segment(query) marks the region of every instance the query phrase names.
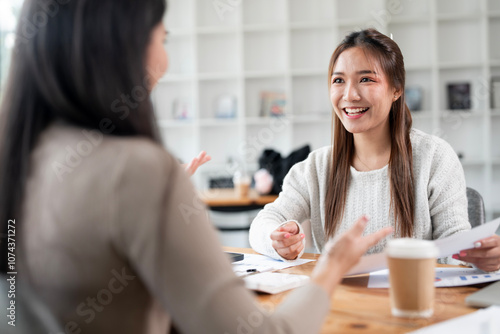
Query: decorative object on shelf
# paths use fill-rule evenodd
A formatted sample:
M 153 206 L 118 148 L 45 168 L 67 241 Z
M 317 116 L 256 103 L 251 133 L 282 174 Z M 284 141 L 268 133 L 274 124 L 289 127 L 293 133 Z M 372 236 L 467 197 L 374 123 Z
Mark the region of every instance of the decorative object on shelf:
M 451 110 L 458 110 L 471 109 L 470 87 L 470 83 L 467 82 L 463 83 L 451 83 L 447 85 L 448 97 L 448 108 Z
M 419 86 L 407 86 L 405 89 L 405 93 L 406 103 L 410 111 L 420 111 L 422 108 L 422 88 Z
M 491 82 L 491 107 L 494 109 L 500 109 L 500 77 L 492 77 Z
M 192 113 L 191 100 L 187 98 L 181 97 L 177 97 L 179 98 L 174 99 L 172 107 L 173 117 L 175 119 L 179 120 L 184 119 L 188 119 L 192 118 Z
M 215 118 L 235 118 L 236 116 L 237 105 L 237 101 L 235 96 L 230 94 L 222 94 L 215 99 Z
M 282 92 L 262 91 L 260 95 L 261 95 L 261 111 L 260 113 L 262 117 L 273 116 L 282 116 L 285 114 L 286 100 L 286 94 Z

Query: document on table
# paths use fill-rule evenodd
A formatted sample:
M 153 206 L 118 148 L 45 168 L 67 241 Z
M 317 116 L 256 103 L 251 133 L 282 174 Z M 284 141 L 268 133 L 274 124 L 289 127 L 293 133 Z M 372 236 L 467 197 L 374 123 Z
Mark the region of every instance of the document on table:
M 439 254 L 438 258 L 448 257 L 465 249 L 474 248 L 474 243 L 481 239 L 494 235 L 500 224 L 500 217 L 494 220 L 465 232 L 460 232 L 445 238 L 433 241 L 439 250 Z M 347 276 L 352 275 L 366 273 L 387 268 L 387 265 L 385 253 L 380 253 L 363 256 L 360 261 L 360 262 L 347 273 Z
M 442 287 L 463 286 L 484 283 L 500 280 L 500 272 L 492 273 L 484 273 L 483 271 L 473 268 L 435 268 L 435 287 Z M 389 273 L 388 269 L 382 270 L 370 273 L 368 284 L 368 288 L 389 288 Z
M 304 264 L 316 260 L 304 259 L 300 259 L 288 261 L 282 261 L 273 259 L 269 257 L 263 255 L 253 254 L 244 254 L 244 259 L 233 263 L 233 271 L 239 276 L 244 276 L 258 272 L 265 272 L 283 269 Z
M 485 309 L 479 310 L 470 314 L 452 319 L 411 332 L 410 334 L 441 334 L 445 333 L 462 334 L 496 334 L 500 333 L 500 306 L 492 306 Z

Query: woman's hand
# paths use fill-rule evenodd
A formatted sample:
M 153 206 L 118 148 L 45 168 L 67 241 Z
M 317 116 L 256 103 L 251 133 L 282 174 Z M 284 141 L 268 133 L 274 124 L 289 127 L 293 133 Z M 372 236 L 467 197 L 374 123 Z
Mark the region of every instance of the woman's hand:
M 290 221 L 280 227 L 271 233 L 272 244 L 273 248 L 277 251 L 279 255 L 286 259 L 291 260 L 296 259 L 299 254 L 301 253 L 304 248 L 304 244 L 302 240 L 305 238 L 305 234 L 299 234 L 300 230 L 296 222 Z
M 351 229 L 346 232 L 339 238 L 335 240 L 330 240 L 326 245 L 323 253 L 317 263 L 311 279 L 324 288 L 331 295 L 334 289 L 342 279 L 342 278 L 352 267 L 358 263 L 362 255 L 364 255 L 368 249 L 375 245 L 381 240 L 392 233 L 392 227 L 386 227 L 370 235 L 364 236 L 362 235 L 368 221 L 368 217 L 364 216 L 357 221 Z
M 482 270 L 487 272 L 496 271 L 500 269 L 500 236 L 496 235 L 483 239 L 475 243 L 475 248 L 460 251 L 459 253 L 452 256 L 455 259 L 463 261 L 474 264 L 478 268 Z
M 211 160 L 211 158 L 205 151 L 201 151 L 199 155 L 193 159 L 190 163 L 181 165 L 183 166 L 183 167 L 189 175 L 190 176 L 192 176 L 200 166 Z

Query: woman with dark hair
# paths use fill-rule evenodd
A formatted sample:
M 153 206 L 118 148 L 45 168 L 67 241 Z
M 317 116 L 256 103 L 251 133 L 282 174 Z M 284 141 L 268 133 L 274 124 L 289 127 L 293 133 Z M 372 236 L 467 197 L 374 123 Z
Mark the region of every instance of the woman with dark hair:
M 149 93 L 168 67 L 167 56 L 163 45 L 166 33 L 161 21 L 166 7 L 164 0 L 87 0 L 59 1 L 25 0 L 17 36 L 29 31 L 23 25 L 35 18 L 45 17 L 32 33 L 18 40 L 1 112 L 2 117 L 0 175 L 1 272 L 18 271 L 18 277 L 51 311 L 67 333 L 167 333 L 172 322 L 184 333 L 232 333 L 250 330 L 254 333 L 317 333 L 325 315 L 329 310 L 330 297 L 344 275 L 366 251 L 392 231 L 388 227 L 368 236 L 362 236 L 367 220 L 361 219 L 336 243 L 330 242 L 317 264 L 309 284 L 297 290 L 270 315 L 257 306 L 251 293 L 244 288 L 243 281 L 235 276 L 189 180 L 188 176 L 174 158 L 161 147 Z
M 461 165 L 451 146 L 441 139 L 412 128 L 412 117 L 405 101 L 405 73 L 403 56 L 398 46 L 393 40 L 373 29 L 348 34 L 331 56 L 328 73 L 330 97 L 333 108 L 334 127 L 331 146 L 316 150 L 305 161 L 294 166 L 285 179 L 282 192 L 275 202 L 265 207 L 253 221 L 250 231 L 250 243 L 256 251 L 278 259 L 293 259 L 301 256 L 306 245 L 300 222 L 310 218 L 313 238 L 316 248 L 321 252 L 327 240 L 347 230 L 360 215 L 365 214 L 371 217 L 366 233 L 391 225 L 395 229 L 394 237 L 409 237 L 432 240 L 442 238 L 469 229 L 465 180 Z M 471 262 L 481 269 L 491 271 L 500 269 L 500 237 L 493 236 L 480 242 L 479 249 L 463 251 L 452 257 Z M 370 249 L 369 253 L 381 252 L 386 244 L 381 243 Z

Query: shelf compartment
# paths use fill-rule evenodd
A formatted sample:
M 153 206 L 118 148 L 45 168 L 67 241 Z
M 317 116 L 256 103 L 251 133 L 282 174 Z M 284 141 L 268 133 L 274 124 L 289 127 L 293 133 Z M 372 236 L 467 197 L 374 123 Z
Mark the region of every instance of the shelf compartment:
M 325 76 L 306 76 L 302 77 L 294 77 L 292 81 L 292 97 L 293 115 L 316 114 L 328 114 L 331 112 L 332 108 L 329 96 L 328 86 L 328 82 Z
M 230 159 L 234 160 L 242 155 L 242 148 L 244 143 L 240 138 L 238 126 L 228 127 L 224 127 L 224 131 L 221 131 L 220 127 L 214 126 L 200 127 L 200 141 L 202 149 L 211 155 L 212 159 L 211 163 L 218 164 L 223 164 Z
M 500 142 L 500 117 L 495 117 L 491 119 L 491 148 L 492 151 L 490 156 L 500 158 L 500 145 L 498 145 Z
M 286 53 L 285 32 L 272 31 L 270 32 L 248 32 L 244 33 L 244 67 L 245 71 L 284 71 L 286 64 Z
M 490 13 L 494 12 L 495 13 L 500 13 L 500 2 L 497 0 L 488 0 L 488 6 L 487 11 Z
M 206 35 L 199 39 L 198 44 L 198 70 L 200 74 L 211 74 L 215 73 L 220 74 L 225 73 L 229 73 L 233 74 L 238 72 L 239 66 L 238 38 L 237 34 L 225 34 L 221 35 Z M 225 55 L 221 57 L 221 50 L 225 51 Z
M 478 141 L 483 142 L 486 140 L 485 133 L 482 126 L 483 122 L 483 118 L 471 117 L 465 113 L 449 113 L 447 117 L 441 118 L 440 127 L 440 137 L 452 144 L 455 151 L 463 154 L 463 159 L 468 160 L 479 160 L 484 158 L 488 154 L 485 150 L 485 145 L 477 145 Z M 477 140 L 471 140 L 471 138 L 477 138 Z
M 234 105 L 234 117 L 228 119 L 233 120 L 237 118 L 239 113 L 238 107 L 240 98 L 239 97 L 238 84 L 237 80 L 208 80 L 206 81 L 200 82 L 199 91 L 199 118 L 202 120 L 211 120 L 216 119 L 222 122 L 226 123 L 227 119 L 218 119 L 217 116 L 218 103 L 219 103 L 218 99 L 224 96 L 232 97 Z
M 161 129 L 180 128 L 190 128 L 195 126 L 195 124 L 193 120 L 169 120 L 161 119 L 163 120 L 158 120 L 158 125 Z
M 432 61 L 431 46 L 431 30 L 430 25 L 419 23 L 413 23 L 409 24 L 392 24 L 389 26 L 389 30 L 393 35 L 393 39 L 399 46 L 404 56 L 405 62 L 405 66 L 412 67 L 424 67 L 431 66 Z
M 357 20 L 368 21 L 368 24 L 373 23 L 383 22 L 387 20 L 386 18 L 388 13 L 390 14 L 385 8 L 385 0 L 359 0 L 355 1 L 349 0 L 337 0 L 337 11 L 338 17 L 341 17 L 347 20 Z
M 190 1 L 196 1 L 196 14 L 198 27 L 230 26 L 237 26 L 240 21 L 241 1 L 217 1 L 195 0 Z
M 193 0 L 184 0 L 182 1 L 170 1 L 168 4 L 168 9 L 165 17 L 164 18 L 164 23 L 167 28 L 170 32 L 176 30 L 182 30 L 189 29 L 194 26 L 194 17 Z
M 165 147 L 176 157 L 181 160 L 182 163 L 187 163 L 191 161 L 194 157 L 198 155 L 198 145 L 195 134 L 196 131 L 194 127 L 163 127 L 161 129 L 161 133 Z M 209 151 L 210 155 L 213 153 Z
M 387 12 L 386 15 L 390 15 L 392 19 L 391 23 L 405 20 L 405 22 L 411 23 L 423 20 L 429 20 L 430 14 L 431 13 L 430 6 L 430 2 L 426 0 L 425 1 L 403 0 L 397 1 L 387 1 L 386 4 L 387 8 L 386 9 Z
M 500 33 L 499 35 L 500 29 L 500 18 L 493 18 L 489 19 L 489 43 L 490 59 L 496 59 L 500 60 Z
M 302 123 L 294 123 L 293 128 L 292 145 L 293 149 L 297 149 L 308 144 L 312 150 L 318 149 L 325 146 L 331 145 L 332 141 L 332 133 L 331 122 L 325 122 L 320 124 Z
M 316 30 L 293 30 L 291 33 L 291 48 L 294 52 L 291 52 L 291 66 L 292 70 L 297 69 L 323 68 L 326 74 L 327 72 L 330 58 L 335 48 L 336 43 L 332 29 L 320 29 Z
M 244 147 L 244 161 L 248 164 L 257 162 L 264 149 L 272 149 L 278 151 L 284 156 L 288 155 L 291 149 L 290 140 L 290 136 L 292 129 L 291 123 L 285 118 L 267 118 L 268 122 L 266 124 L 252 125 L 248 125 L 246 128 L 246 136 L 241 147 Z
M 158 120 L 173 121 L 180 117 L 178 115 L 183 114 L 182 110 L 187 108 L 186 113 L 187 119 L 193 119 L 196 117 L 193 103 L 194 99 L 194 95 L 193 84 L 189 82 L 182 82 L 174 83 L 162 82 L 157 85 L 153 91 L 153 100 L 157 117 Z
M 435 2 L 436 4 L 436 8 L 438 16 L 452 14 L 458 15 L 459 14 L 467 15 L 476 14 L 481 14 L 481 1 L 459 0 L 439 0 Z
M 421 105 L 421 110 L 431 110 L 432 102 L 432 94 L 436 91 L 432 84 L 432 72 L 430 70 L 420 71 L 407 71 L 406 76 L 406 87 L 419 87 L 422 94 Z M 411 110 L 417 113 L 421 111 Z
M 469 94 L 471 101 L 471 109 L 478 110 L 484 110 L 489 107 L 489 101 L 487 91 L 484 86 L 485 79 L 481 68 L 465 68 L 458 70 L 441 70 L 439 73 L 439 86 L 437 90 L 440 99 L 439 106 L 440 110 L 449 110 L 448 91 L 447 85 L 457 83 L 470 83 Z
M 168 53 L 169 61 L 168 75 L 178 76 L 179 75 L 193 75 L 195 71 L 195 67 L 194 44 L 193 40 L 191 36 L 170 36 L 166 49 Z
M 242 1 L 243 17 L 243 24 L 279 23 L 283 23 L 285 21 L 286 7 L 286 0 L 253 0 L 249 1 Z
M 245 80 L 245 117 L 249 118 L 261 116 L 261 92 L 265 91 L 278 92 L 285 92 L 285 78 L 283 75 L 282 77 L 268 78 L 254 78 Z M 285 108 L 285 116 L 289 113 L 287 106 Z M 287 95 L 287 101 L 291 98 Z
M 335 9 L 334 2 L 330 0 L 311 0 L 307 1 L 301 0 L 289 0 L 289 4 L 290 22 L 294 23 L 315 22 L 335 22 Z
M 458 21 L 442 22 L 438 24 L 438 40 L 440 41 L 438 44 L 438 59 L 439 63 L 453 62 L 476 63 L 480 63 L 483 58 L 481 43 L 481 39 L 480 37 L 482 34 L 480 22 L 477 20 L 467 20 L 465 21 Z

